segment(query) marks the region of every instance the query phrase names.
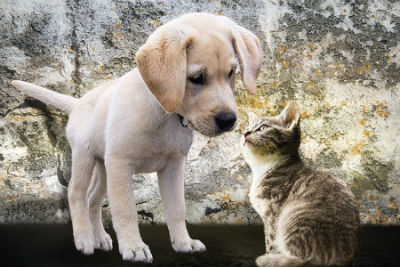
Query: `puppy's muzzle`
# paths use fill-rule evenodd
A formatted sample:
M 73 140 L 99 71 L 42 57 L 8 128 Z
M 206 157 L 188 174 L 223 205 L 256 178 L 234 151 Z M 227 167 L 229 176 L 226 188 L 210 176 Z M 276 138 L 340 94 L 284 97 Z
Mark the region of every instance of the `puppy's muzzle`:
M 236 115 L 234 112 L 219 112 L 214 118 L 216 124 L 220 131 L 231 131 L 234 126 L 237 120 Z

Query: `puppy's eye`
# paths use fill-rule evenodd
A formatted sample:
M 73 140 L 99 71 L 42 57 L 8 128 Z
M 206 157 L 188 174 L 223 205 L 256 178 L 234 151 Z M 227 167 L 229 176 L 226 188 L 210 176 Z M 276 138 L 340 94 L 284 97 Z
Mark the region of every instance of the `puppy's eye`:
M 200 73 L 202 74 L 198 74 L 188 77 L 189 81 L 194 84 L 199 85 L 204 85 L 205 83 L 205 79 L 204 74 Z
M 228 75 L 228 78 L 231 78 L 234 72 L 234 69 L 232 68 Z

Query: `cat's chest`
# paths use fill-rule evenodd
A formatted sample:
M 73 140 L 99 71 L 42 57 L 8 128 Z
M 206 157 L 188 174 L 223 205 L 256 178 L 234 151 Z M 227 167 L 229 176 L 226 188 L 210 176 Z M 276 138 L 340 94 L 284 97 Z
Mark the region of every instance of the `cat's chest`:
M 252 183 L 249 194 L 249 199 L 253 207 L 259 215 L 263 218 L 272 214 L 275 214 L 279 208 L 277 203 L 275 199 L 269 199 L 265 197 L 264 196 L 265 191 L 264 193 L 265 188 L 261 187 L 258 181 L 256 181 Z
M 251 203 L 253 207 L 260 216 L 263 217 L 265 216 L 267 210 L 270 210 L 271 203 L 268 201 L 262 198 L 260 198 L 251 194 L 250 193 L 249 198 Z
M 264 157 L 259 157 L 248 150 L 245 150 L 245 156 L 247 161 L 251 168 L 252 172 L 252 183 L 250 189 L 249 195 L 249 199 L 253 207 L 261 217 L 275 216 L 279 211 L 282 196 L 282 192 L 276 193 L 276 189 L 277 185 L 270 186 L 268 181 L 264 180 L 271 178 L 266 178 L 266 174 L 274 169 L 283 159 L 283 158 L 278 155 L 272 155 Z

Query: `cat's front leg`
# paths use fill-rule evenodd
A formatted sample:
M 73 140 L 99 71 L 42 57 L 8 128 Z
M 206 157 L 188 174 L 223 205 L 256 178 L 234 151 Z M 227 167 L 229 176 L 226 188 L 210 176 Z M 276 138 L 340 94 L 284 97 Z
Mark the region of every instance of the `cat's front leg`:
M 169 158 L 164 168 L 158 172 L 158 179 L 161 198 L 165 213 L 166 220 L 171 239 L 173 249 L 177 252 L 184 252 L 188 253 L 205 251 L 206 249 L 205 245 L 200 241 L 191 239 L 187 230 L 185 222 L 185 217 L 186 213 L 185 209 L 184 188 L 184 169 L 186 157 L 182 156 L 175 156 Z
M 269 218 L 263 218 L 264 228 L 265 239 L 266 253 L 273 253 L 277 252 L 274 242 L 275 236 L 275 230 L 273 226 L 273 220 Z

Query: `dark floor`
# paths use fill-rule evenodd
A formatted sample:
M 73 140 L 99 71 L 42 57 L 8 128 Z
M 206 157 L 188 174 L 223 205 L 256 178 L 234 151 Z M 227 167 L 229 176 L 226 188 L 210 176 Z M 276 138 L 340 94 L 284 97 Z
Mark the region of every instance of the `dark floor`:
M 150 246 L 154 259 L 152 266 L 254 266 L 254 259 L 264 253 L 264 240 L 262 226 L 229 226 L 225 225 L 195 226 L 189 226 L 189 230 L 193 238 L 199 238 L 206 244 L 208 251 L 204 253 L 188 255 L 175 253 L 170 246 L 168 232 L 166 226 L 142 225 L 141 231 L 144 241 Z M 114 248 L 112 252 L 107 252 L 96 251 L 94 255 L 85 256 L 76 251 L 73 244 L 71 226 L 67 225 L 0 225 L 0 266 L 140 266 L 144 264 L 124 262 L 119 254 L 115 239 L 115 234 L 111 231 L 114 242 Z M 400 226 L 362 226 L 360 248 L 357 256 L 351 266 L 400 266 Z

